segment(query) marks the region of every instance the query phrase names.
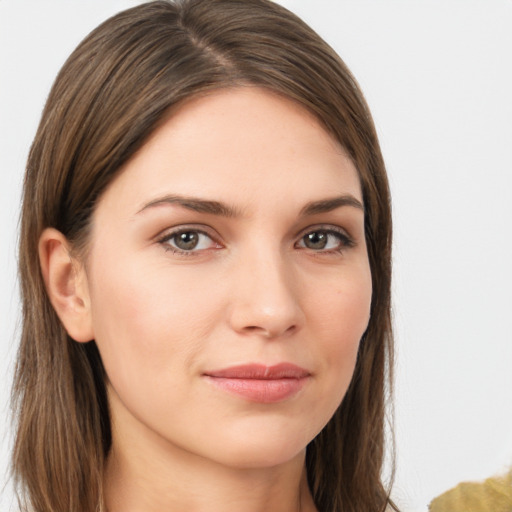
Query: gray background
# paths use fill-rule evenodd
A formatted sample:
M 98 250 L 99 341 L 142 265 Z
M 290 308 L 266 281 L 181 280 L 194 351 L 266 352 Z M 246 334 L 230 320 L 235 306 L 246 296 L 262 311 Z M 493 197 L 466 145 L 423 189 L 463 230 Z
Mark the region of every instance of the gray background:
M 431 498 L 464 479 L 481 479 L 504 470 L 512 461 L 512 336 L 511 332 L 512 286 L 511 200 L 512 176 L 512 71 L 512 2 L 508 0 L 339 0 L 285 0 L 281 2 L 304 18 L 339 52 L 359 81 L 372 109 L 387 163 L 394 201 L 395 235 L 394 309 L 397 340 L 396 412 L 397 470 L 394 495 L 405 511 L 424 512 Z M 9 449 L 8 398 L 15 350 L 19 303 L 16 288 L 16 235 L 20 190 L 25 159 L 46 96 L 59 67 L 79 41 L 109 15 L 138 2 L 117 0 L 0 0 L 0 321 L 4 335 L 0 343 L 0 409 L 1 413 L 0 482 L 5 482 Z M 8 484 L 0 499 L 0 510 L 10 510 L 13 495 Z

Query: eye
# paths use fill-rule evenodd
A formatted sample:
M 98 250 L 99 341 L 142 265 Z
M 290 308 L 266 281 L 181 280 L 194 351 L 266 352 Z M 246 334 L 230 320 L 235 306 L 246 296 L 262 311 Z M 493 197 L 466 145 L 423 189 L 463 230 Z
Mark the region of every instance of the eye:
M 180 229 L 180 230 L 167 234 L 158 241 L 167 248 L 166 249 L 176 253 L 183 254 L 192 253 L 204 250 L 221 247 L 209 235 L 202 231 L 195 229 Z
M 329 253 L 334 252 L 340 252 L 346 248 L 354 245 L 353 241 L 345 234 L 340 231 L 332 229 L 315 229 L 304 234 L 297 243 L 298 248 L 308 249 L 319 252 L 325 252 Z

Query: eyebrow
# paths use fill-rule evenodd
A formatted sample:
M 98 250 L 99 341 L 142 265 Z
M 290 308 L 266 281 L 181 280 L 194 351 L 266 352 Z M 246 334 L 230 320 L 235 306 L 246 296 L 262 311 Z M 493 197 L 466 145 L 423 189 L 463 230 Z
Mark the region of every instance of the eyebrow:
M 218 201 L 204 199 L 179 195 L 167 195 L 146 203 L 137 213 L 141 213 L 151 208 L 159 206 L 163 204 L 177 205 L 196 212 L 226 217 L 242 217 L 242 212 L 237 208 Z M 364 213 L 364 206 L 358 199 L 348 193 L 341 196 L 310 202 L 303 207 L 300 212 L 300 216 L 304 217 L 329 212 L 341 207 L 348 206 L 362 210 Z
M 192 197 L 179 195 L 167 195 L 146 203 L 137 213 L 140 213 L 150 208 L 156 207 L 164 204 L 177 205 L 192 211 L 226 217 L 238 217 L 242 216 L 241 212 L 236 208 L 220 202 Z
M 350 194 L 346 194 L 344 195 L 308 203 L 303 207 L 300 213 L 301 216 L 309 216 L 317 214 L 329 212 L 338 208 L 345 206 L 353 207 L 362 210 L 364 213 L 364 205 L 356 198 Z

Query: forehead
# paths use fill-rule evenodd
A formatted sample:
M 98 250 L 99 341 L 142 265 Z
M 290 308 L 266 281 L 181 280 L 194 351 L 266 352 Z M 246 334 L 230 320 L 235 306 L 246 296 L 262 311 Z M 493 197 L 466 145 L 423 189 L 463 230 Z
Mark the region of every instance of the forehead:
M 167 193 L 203 197 L 238 204 L 245 209 L 258 208 L 264 203 L 270 205 L 282 202 L 301 204 L 317 197 L 327 197 L 342 193 L 349 193 L 361 200 L 359 176 L 352 162 L 344 150 L 323 127 L 316 117 L 294 101 L 257 87 L 240 87 L 233 89 L 225 89 L 190 99 L 174 109 L 136 155 L 125 165 L 99 203 L 114 199 L 118 202 L 124 202 L 137 212 L 148 201 Z

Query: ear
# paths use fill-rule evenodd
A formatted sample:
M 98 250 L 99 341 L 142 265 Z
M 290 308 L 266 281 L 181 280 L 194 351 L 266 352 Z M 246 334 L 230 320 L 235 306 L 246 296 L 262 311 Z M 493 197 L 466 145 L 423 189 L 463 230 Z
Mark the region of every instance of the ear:
M 90 298 L 87 278 L 83 264 L 76 259 L 72 257 L 69 244 L 65 236 L 57 230 L 52 228 L 46 228 L 39 239 L 39 258 L 43 277 L 50 300 L 56 312 L 70 337 L 79 342 L 88 342 L 94 338 L 90 302 Z

